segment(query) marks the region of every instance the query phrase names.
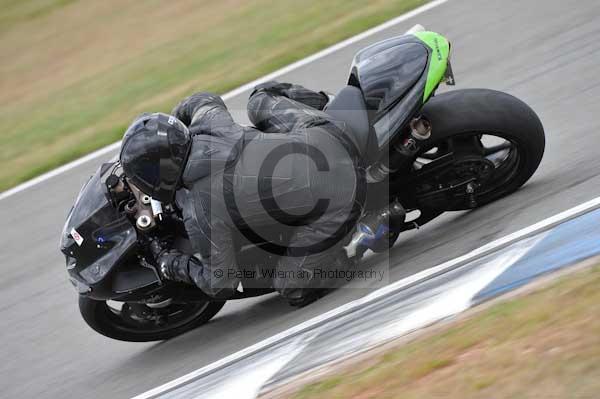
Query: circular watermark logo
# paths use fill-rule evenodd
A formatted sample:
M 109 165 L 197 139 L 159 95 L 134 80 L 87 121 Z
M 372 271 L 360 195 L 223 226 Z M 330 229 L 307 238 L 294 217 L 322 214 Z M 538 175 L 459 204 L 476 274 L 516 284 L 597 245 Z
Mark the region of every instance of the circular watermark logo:
M 273 254 L 297 257 L 303 257 L 322 252 L 335 246 L 350 233 L 361 215 L 366 198 L 366 179 L 362 160 L 356 147 L 340 128 L 330 121 L 315 127 L 302 129 L 288 134 L 275 134 L 274 139 L 270 139 L 271 134 L 244 135 L 236 145 L 236 151 L 231 151 L 224 168 L 222 184 L 226 210 L 242 235 L 250 242 Z M 262 219 L 259 224 L 269 223 L 276 231 L 278 223 L 281 229 L 304 229 L 301 239 L 287 241 L 263 235 L 246 218 L 239 204 L 256 201 L 253 195 L 257 196 L 263 212 L 270 220 Z M 293 212 L 280 205 L 296 193 L 276 193 L 273 185 L 281 181 L 301 180 L 311 187 L 301 193 L 310 192 L 306 197 L 306 205 L 314 204 L 310 210 L 302 213 Z M 243 196 L 247 190 L 240 190 L 235 184 L 254 185 L 250 199 Z M 291 201 L 296 205 L 303 202 L 303 198 L 295 198 Z M 287 172 L 275 173 L 278 167 Z M 254 162 L 246 162 L 246 157 Z M 245 170 L 247 164 L 253 165 Z M 314 193 L 318 198 L 311 198 Z M 306 167 L 297 168 L 299 164 Z

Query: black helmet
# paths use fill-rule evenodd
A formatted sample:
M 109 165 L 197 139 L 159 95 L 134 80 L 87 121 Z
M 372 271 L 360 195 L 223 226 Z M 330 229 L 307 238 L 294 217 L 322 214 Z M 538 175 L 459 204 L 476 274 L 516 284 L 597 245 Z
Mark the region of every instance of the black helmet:
M 168 202 L 172 200 L 182 175 L 192 142 L 190 134 L 186 126 L 178 119 L 173 116 L 161 113 L 154 113 L 141 115 L 131 124 L 125 133 L 121 147 L 120 160 L 127 179 L 144 193 L 162 202 Z

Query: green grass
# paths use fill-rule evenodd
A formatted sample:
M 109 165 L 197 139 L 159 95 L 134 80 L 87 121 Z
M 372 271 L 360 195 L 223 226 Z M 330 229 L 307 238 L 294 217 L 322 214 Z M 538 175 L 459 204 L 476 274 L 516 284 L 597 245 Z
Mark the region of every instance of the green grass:
M 100 147 L 120 139 L 126 126 L 138 113 L 146 111 L 169 111 L 183 97 L 197 91 L 225 92 L 398 15 L 425 2 L 421 0 L 378 0 L 367 2 L 360 0 L 307 0 L 297 1 L 263 0 L 245 2 L 240 0 L 167 2 L 150 0 L 141 5 L 136 1 L 102 1 L 38 0 L 14 1 L 0 0 L 0 113 L 2 146 L 0 150 L 0 190 L 3 190 Z
M 363 358 L 366 365 L 342 365 L 338 373 L 301 388 L 294 396 L 299 399 L 324 398 L 492 398 L 596 398 L 600 388 L 600 266 L 567 276 L 535 292 L 497 304 L 438 332 L 432 332 L 405 345 Z

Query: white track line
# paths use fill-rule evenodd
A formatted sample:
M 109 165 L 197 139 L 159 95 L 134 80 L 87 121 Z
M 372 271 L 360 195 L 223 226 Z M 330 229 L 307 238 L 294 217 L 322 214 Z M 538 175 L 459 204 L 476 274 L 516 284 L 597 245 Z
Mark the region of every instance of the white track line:
M 457 258 L 448 261 L 439 265 L 422 271 L 377 290 L 366 296 L 348 303 L 304 322 L 208 365 L 165 384 L 134 397 L 133 399 L 149 399 L 166 392 L 216 370 L 227 366 L 241 359 L 266 349 L 286 339 L 306 331 L 351 312 L 389 294 L 457 268 L 466 263 L 508 246 L 513 243 L 541 232 L 595 209 L 600 208 L 600 196 L 587 202 L 541 221 L 535 224 L 496 240 Z
M 450 0 L 435 0 L 422 6 L 377 26 L 329 47 L 321 51 L 284 67 L 271 73 L 239 87 L 223 95 L 222 98 L 226 101 L 247 91 L 259 84 L 276 78 L 333 53 L 352 44 L 400 23 L 449 1 Z M 39 176 L 1 193 L 0 194 L 0 200 L 4 199 L 79 166 L 98 157 L 102 156 L 118 149 L 120 145 L 119 141 L 91 153 L 85 156 Z
M 64 165 L 50 171 L 1 193 L 0 194 L 0 201 L 22 191 L 34 186 L 42 182 L 52 178 L 77 167 L 96 158 L 117 150 L 120 147 L 121 141 L 120 141 L 102 148 Z

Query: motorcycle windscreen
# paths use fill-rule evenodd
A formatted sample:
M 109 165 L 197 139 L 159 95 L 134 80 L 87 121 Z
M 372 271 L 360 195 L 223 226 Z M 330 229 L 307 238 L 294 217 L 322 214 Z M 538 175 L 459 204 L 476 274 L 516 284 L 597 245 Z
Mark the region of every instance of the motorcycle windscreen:
M 61 238 L 61 250 L 67 257 L 67 266 L 72 277 L 79 281 L 79 276 L 83 278 L 87 284 L 94 284 L 100 281 L 137 243 L 137 234 L 134 226 L 125 216 L 121 216 L 117 210 L 108 199 L 107 190 L 104 179 L 113 165 L 105 164 L 99 168 L 82 189 L 66 221 Z
M 71 245 L 75 241 L 71 234 L 74 229 L 76 233 L 78 227 L 84 223 L 93 215 L 103 208 L 110 204 L 108 200 L 106 187 L 102 182 L 104 175 L 113 166 L 110 164 L 103 164 L 81 189 L 70 212 L 64 225 L 61 240 L 61 248 L 65 248 Z M 77 242 L 80 239 L 75 237 Z

